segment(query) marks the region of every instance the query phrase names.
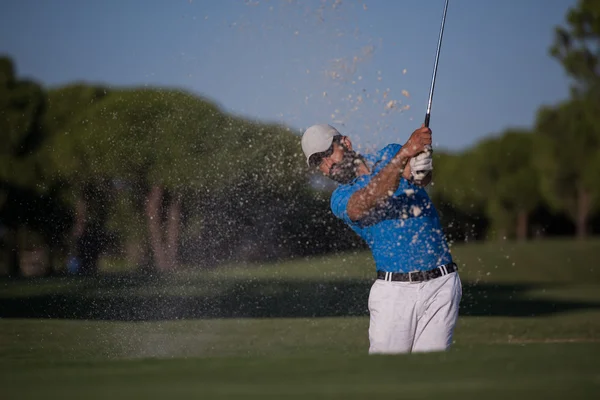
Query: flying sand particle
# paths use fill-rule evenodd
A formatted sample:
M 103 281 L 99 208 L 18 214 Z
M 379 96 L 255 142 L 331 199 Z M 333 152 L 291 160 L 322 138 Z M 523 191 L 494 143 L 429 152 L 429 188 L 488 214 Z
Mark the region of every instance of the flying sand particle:
M 422 212 L 421 208 L 417 206 L 412 206 L 411 210 L 412 214 L 416 217 L 418 217 Z
M 395 107 L 397 102 L 396 100 L 391 100 L 386 104 L 385 108 L 387 109 L 391 109 Z

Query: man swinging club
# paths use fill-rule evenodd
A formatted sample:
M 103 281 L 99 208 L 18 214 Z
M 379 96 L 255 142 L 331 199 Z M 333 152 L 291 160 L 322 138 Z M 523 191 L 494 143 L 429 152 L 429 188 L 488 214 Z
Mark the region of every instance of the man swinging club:
M 340 134 L 333 126 L 325 125 L 313 125 L 304 132 L 301 143 L 309 165 L 340 184 L 332 194 L 330 205 L 334 214 L 352 228 L 370 246 L 376 266 L 376 279 L 371 287 L 368 303 L 370 316 L 369 337 L 369 353 L 399 353 L 446 350 L 450 347 L 462 295 L 462 286 L 435 208 L 424 188 L 431 182 L 433 166 L 431 152 L 424 152 L 431 144 L 431 130 L 424 125 L 413 132 L 405 145 L 389 144 L 374 155 L 361 155 L 354 151 L 350 139 Z

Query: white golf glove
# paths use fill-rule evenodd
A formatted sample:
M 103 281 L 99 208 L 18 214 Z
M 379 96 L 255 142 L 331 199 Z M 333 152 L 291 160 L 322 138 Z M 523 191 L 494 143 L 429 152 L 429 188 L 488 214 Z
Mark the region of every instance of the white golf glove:
M 416 181 L 420 181 L 424 179 L 433 169 L 433 161 L 431 152 L 424 152 L 419 154 L 415 157 L 411 158 L 410 163 L 411 169 L 411 173 L 413 177 Z

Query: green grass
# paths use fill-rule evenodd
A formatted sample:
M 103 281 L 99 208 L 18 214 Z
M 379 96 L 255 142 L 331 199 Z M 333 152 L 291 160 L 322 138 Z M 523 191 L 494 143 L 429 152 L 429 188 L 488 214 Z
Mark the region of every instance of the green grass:
M 109 274 L 96 278 L 60 277 L 0 282 L 0 380 L 2 399 L 42 398 L 50 393 L 57 398 L 278 398 L 453 398 L 595 398 L 600 388 L 600 274 L 596 270 L 600 260 L 600 240 L 591 240 L 583 243 L 558 240 L 520 244 L 508 242 L 454 246 L 453 252 L 462 272 L 464 295 L 453 347 L 449 352 L 395 356 L 368 356 L 366 298 L 372 279 L 373 263 L 367 252 L 265 265 L 231 266 L 212 271 L 185 271 L 169 277 L 144 277 L 128 274 Z
M 457 399 L 486 397 L 494 399 L 521 398 L 590 398 L 598 388 L 598 364 L 594 354 L 600 350 L 600 345 L 552 345 L 508 346 L 490 345 L 483 348 L 462 349 L 443 354 L 426 354 L 416 357 L 347 355 L 269 357 L 271 358 L 244 357 L 161 360 L 78 362 L 68 362 L 32 367 L 26 372 L 18 369 L 4 372 L 10 380 L 10 386 L 2 391 L 13 398 L 36 398 L 50 392 L 57 398 L 149 398 L 325 398 L 348 399 L 379 398 L 386 399 L 409 398 L 446 398 Z

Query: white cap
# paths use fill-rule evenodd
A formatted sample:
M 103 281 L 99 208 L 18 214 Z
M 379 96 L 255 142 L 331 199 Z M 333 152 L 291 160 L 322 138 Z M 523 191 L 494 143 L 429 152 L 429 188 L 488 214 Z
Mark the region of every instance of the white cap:
M 301 141 L 303 151 L 307 159 L 307 163 L 310 166 L 308 161 L 311 155 L 328 150 L 332 143 L 334 136 L 342 135 L 335 128 L 327 124 L 319 124 L 309 127 L 303 134 Z

